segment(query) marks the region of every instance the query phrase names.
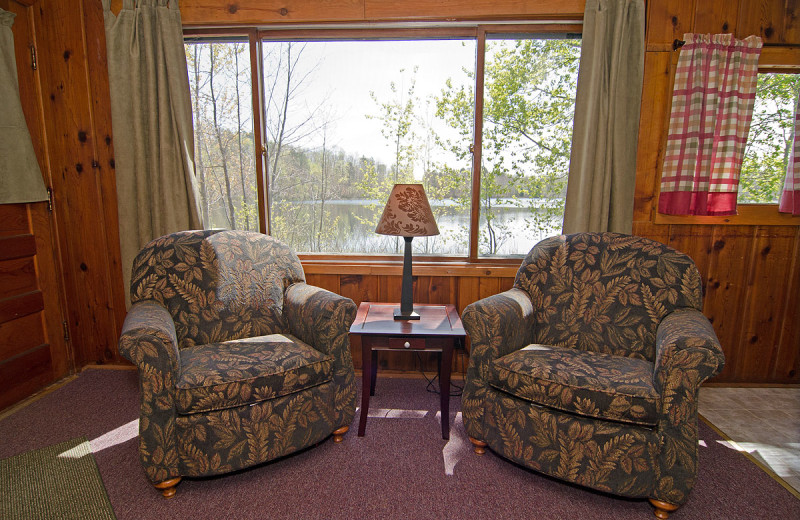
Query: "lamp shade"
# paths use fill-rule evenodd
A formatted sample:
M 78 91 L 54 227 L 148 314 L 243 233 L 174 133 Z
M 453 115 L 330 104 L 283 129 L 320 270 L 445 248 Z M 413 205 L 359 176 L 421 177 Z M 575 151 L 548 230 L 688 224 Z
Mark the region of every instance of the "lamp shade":
M 439 235 L 439 231 L 422 184 L 396 184 L 393 188 L 375 232 L 379 234 L 406 237 Z

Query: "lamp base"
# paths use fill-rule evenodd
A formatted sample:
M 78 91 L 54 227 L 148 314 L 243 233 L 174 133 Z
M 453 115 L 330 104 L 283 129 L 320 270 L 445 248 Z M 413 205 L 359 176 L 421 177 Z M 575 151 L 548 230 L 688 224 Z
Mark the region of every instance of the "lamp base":
M 400 308 L 394 308 L 394 320 L 420 320 L 420 315 L 416 312 L 412 310 L 409 314 L 404 314 Z

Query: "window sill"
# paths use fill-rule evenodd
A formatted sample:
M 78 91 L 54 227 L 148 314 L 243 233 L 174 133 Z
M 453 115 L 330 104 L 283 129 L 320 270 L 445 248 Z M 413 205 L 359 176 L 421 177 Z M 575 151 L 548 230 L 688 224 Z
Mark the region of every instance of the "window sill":
M 737 207 L 738 215 L 716 216 L 676 215 L 666 215 L 655 212 L 654 224 L 675 224 L 694 225 L 698 224 L 713 225 L 749 225 L 772 226 L 800 226 L 800 218 L 784 213 L 778 213 L 776 204 L 742 204 Z
M 299 255 L 306 274 L 370 275 L 391 275 L 402 276 L 403 262 L 402 257 L 362 257 L 351 255 L 338 257 L 334 255 Z M 521 263 L 522 258 L 494 259 L 484 261 L 470 262 L 461 259 L 455 260 L 444 258 L 435 260 L 415 258 L 413 262 L 413 275 L 418 276 L 484 277 L 515 277 Z

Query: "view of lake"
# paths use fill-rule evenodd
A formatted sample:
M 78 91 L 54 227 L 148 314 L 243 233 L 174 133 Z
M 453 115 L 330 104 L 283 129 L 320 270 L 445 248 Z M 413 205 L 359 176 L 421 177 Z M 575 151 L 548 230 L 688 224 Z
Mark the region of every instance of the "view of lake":
M 288 243 L 298 252 L 390 254 L 402 254 L 403 239 L 376 234 L 375 227 L 384 207 L 384 202 L 373 200 L 331 200 L 325 202 L 324 226 L 332 226 L 324 229 L 321 250 L 313 246 L 312 235 L 308 230 L 294 229 L 290 236 L 275 236 L 281 240 Z M 527 206 L 529 199 L 496 199 L 492 204 L 496 216 L 492 223 L 499 243 L 497 255 L 524 255 L 541 239 L 561 233 L 562 218 L 553 219 L 541 226 L 545 229 L 538 229 L 532 221 L 535 215 Z M 430 201 L 440 232 L 439 236 L 414 238 L 413 244 L 414 255 L 445 255 L 468 256 L 469 213 L 451 200 Z M 284 201 L 273 201 L 272 218 L 280 217 L 281 208 L 291 204 L 293 213 L 301 209 L 305 213 L 318 216 L 320 203 L 313 201 L 288 202 Z M 481 234 L 486 234 L 486 220 L 482 214 L 480 225 Z M 485 254 L 485 246 L 481 246 L 481 253 Z M 547 201 L 537 202 L 541 206 Z

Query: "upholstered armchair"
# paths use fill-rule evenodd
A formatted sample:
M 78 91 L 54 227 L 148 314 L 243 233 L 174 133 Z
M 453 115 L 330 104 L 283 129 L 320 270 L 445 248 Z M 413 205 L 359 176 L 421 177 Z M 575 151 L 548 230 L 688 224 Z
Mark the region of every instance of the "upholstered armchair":
M 207 230 L 173 233 L 147 244 L 134 261 L 131 285 L 131 306 L 123 326 L 118 350 L 139 368 L 141 403 L 139 431 L 140 459 L 149 480 L 169 498 L 182 477 L 197 477 L 231 472 L 292 453 L 332 436 L 339 443 L 354 417 L 357 392 L 347 333 L 357 310 L 352 300 L 306 284 L 301 263 L 289 247 L 268 236 L 252 232 Z
M 701 313 L 702 290 L 699 272 L 689 257 L 662 244 L 647 239 L 611 233 L 584 233 L 549 238 L 536 245 L 522 262 L 512 289 L 468 305 L 461 316 L 472 343 L 462 402 L 464 425 L 477 453 L 482 454 L 487 446 L 498 454 L 528 468 L 579 485 L 626 497 L 649 498 L 657 517 L 664 518 L 686 501 L 696 479 L 698 446 L 697 402 L 700 383 L 720 372 L 725 360 L 711 323 Z

